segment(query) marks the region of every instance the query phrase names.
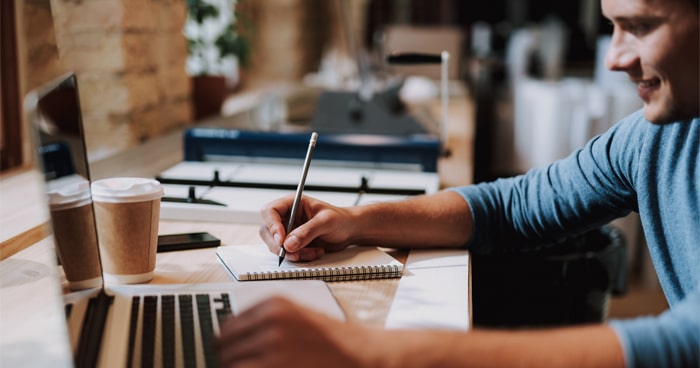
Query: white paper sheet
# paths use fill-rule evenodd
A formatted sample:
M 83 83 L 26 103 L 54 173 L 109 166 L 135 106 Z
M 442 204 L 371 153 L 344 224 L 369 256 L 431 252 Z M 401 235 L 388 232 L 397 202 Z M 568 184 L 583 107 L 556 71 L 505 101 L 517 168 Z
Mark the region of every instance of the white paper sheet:
M 178 179 L 212 180 L 214 176 L 214 172 L 218 170 L 220 180 L 230 180 L 241 166 L 241 164 L 232 163 L 210 162 L 192 162 L 186 161 L 178 164 L 161 173 L 159 176 L 163 178 Z
M 388 170 L 375 170 L 369 179 L 370 183 L 370 187 L 377 188 L 410 189 L 425 190 L 426 194 L 436 192 L 439 188 L 439 177 L 434 173 Z
M 164 184 L 166 197 L 187 198 L 190 187 L 194 187 L 198 199 L 215 201 L 226 206 L 220 206 L 197 203 L 162 201 L 160 215 L 161 219 L 207 221 L 260 224 L 259 210 L 264 204 L 294 192 L 301 173 L 301 167 L 297 165 L 273 164 L 258 162 L 251 163 L 215 162 L 182 162 L 161 173 L 160 177 L 171 179 L 210 180 L 214 177 L 214 171 L 218 170 L 220 180 L 225 181 L 255 183 L 286 184 L 291 188 L 287 190 L 224 186 L 196 186 L 172 184 Z M 439 188 L 439 179 L 437 173 L 351 167 L 341 167 L 335 168 L 322 165 L 311 166 L 306 185 L 352 188 L 359 188 L 363 177 L 367 179 L 370 188 L 383 189 L 413 189 L 433 193 Z M 405 195 L 377 194 L 363 193 L 358 201 L 358 193 L 345 190 L 329 191 L 314 191 L 306 189 L 303 193 L 341 207 L 384 201 L 403 199 Z
M 469 330 L 471 323 L 471 317 L 469 279 L 469 252 L 462 250 L 412 250 L 409 254 L 405 267 L 404 274 L 400 282 L 385 325 L 386 329 L 434 329 Z

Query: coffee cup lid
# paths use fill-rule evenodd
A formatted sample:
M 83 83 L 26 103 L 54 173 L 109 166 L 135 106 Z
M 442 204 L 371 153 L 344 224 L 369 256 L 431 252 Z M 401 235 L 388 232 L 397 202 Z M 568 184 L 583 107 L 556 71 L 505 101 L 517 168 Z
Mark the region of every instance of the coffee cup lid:
M 154 179 L 130 177 L 117 177 L 98 180 L 92 183 L 92 196 L 94 201 L 103 202 L 121 203 L 126 202 L 138 202 L 151 200 L 162 197 L 164 191 L 159 181 Z
M 65 182 L 61 182 L 60 185 L 51 185 L 48 190 L 49 204 L 53 210 L 58 210 L 82 206 L 91 202 L 90 191 L 90 185 L 88 181 L 83 179 Z

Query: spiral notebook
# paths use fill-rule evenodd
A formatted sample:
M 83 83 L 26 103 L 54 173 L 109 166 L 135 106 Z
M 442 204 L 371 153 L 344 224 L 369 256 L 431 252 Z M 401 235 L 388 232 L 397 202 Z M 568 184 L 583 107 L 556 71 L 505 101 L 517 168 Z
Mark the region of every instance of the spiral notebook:
M 278 267 L 278 256 L 270 252 L 266 246 L 262 244 L 244 245 L 220 246 L 217 250 L 217 255 L 224 266 L 238 281 L 286 279 L 318 279 L 326 281 L 341 281 L 392 278 L 401 277 L 403 270 L 403 264 L 377 247 L 371 247 L 351 246 L 341 251 L 329 253 L 316 260 L 308 262 L 292 262 L 286 259 Z

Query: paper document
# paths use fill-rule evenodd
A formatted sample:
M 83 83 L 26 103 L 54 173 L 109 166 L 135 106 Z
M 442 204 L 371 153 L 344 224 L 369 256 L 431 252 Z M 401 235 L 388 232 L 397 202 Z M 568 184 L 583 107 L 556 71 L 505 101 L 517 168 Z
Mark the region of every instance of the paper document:
M 471 313 L 469 275 L 470 260 L 468 251 L 462 250 L 412 250 L 409 254 L 405 267 L 404 274 L 400 282 L 388 315 L 385 327 L 389 329 L 438 329 L 469 330 L 471 323 Z
M 260 224 L 259 210 L 262 206 L 269 202 L 294 192 L 299 180 L 299 165 L 256 162 L 208 162 L 182 162 L 166 170 L 156 177 L 163 183 L 165 194 L 161 202 L 160 218 L 165 219 Z M 304 194 L 341 207 L 385 201 L 399 200 L 417 194 L 436 192 L 439 188 L 439 179 L 436 172 L 408 171 L 346 166 L 336 168 L 322 165 L 314 165 L 309 170 Z

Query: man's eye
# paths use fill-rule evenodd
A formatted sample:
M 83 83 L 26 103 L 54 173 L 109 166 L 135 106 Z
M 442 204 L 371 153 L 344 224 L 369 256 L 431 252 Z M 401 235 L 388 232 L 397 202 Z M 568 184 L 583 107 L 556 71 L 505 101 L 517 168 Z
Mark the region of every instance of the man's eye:
M 657 26 L 659 22 L 649 21 L 644 22 L 632 22 L 621 24 L 621 28 L 625 31 L 636 36 L 643 36 L 653 31 Z
M 627 27 L 626 30 L 627 31 L 633 34 L 638 35 L 642 35 L 647 33 L 651 28 L 649 25 L 643 24 L 635 24 Z

